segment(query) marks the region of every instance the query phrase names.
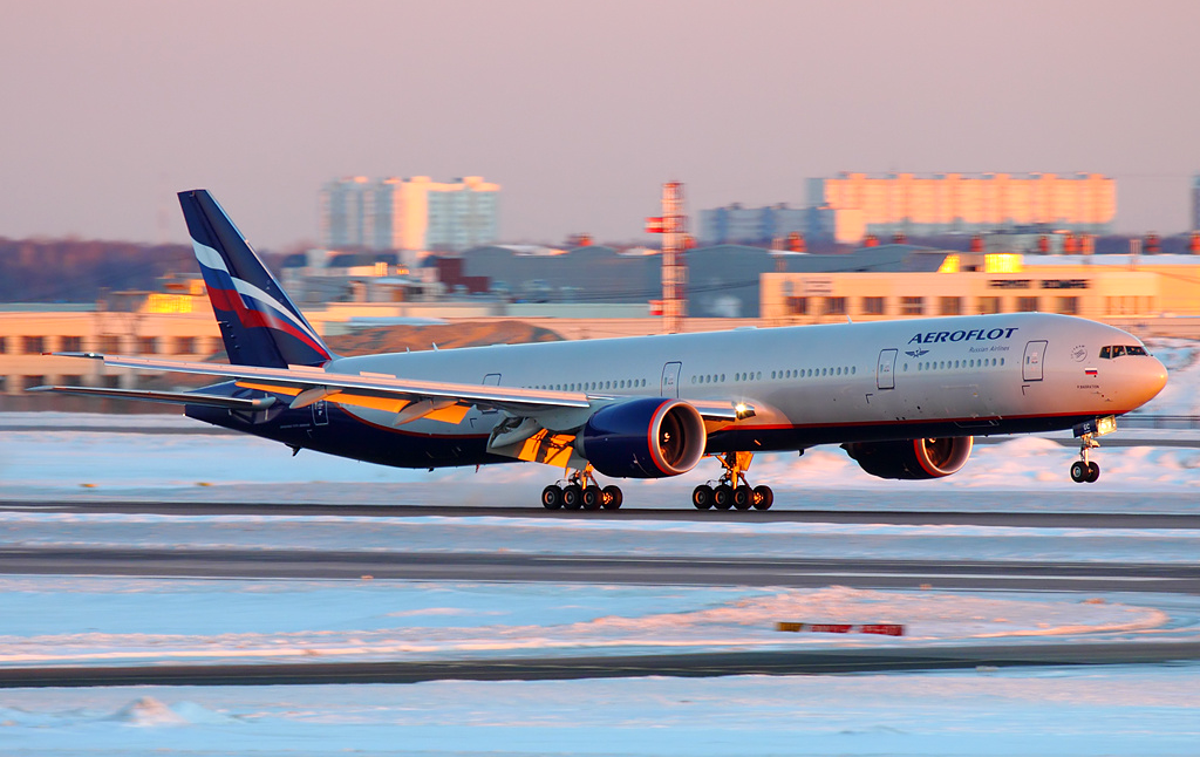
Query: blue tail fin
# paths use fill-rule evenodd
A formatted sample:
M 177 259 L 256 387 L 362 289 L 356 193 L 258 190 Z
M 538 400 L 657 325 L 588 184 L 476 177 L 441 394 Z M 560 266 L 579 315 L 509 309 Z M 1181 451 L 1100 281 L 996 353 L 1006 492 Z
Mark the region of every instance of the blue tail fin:
M 332 359 L 332 354 L 260 260 L 225 212 L 206 189 L 178 193 L 195 252 L 221 332 L 231 364 L 285 368 L 289 365 L 320 365 Z

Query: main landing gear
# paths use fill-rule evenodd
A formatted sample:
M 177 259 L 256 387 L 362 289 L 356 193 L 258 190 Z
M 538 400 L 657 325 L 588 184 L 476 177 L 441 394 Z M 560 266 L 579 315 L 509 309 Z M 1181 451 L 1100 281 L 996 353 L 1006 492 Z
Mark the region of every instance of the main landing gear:
M 571 472 L 567 477 L 565 483 L 557 483 L 546 486 L 541 495 L 541 504 L 548 510 L 566 509 L 571 510 L 598 510 L 602 508 L 612 510 L 619 509 L 623 502 L 623 494 L 620 488 L 614 485 L 600 487 L 596 481 L 590 464 L 585 470 Z
M 1070 476 L 1075 483 L 1095 483 L 1100 475 L 1100 466 L 1095 462 L 1089 460 L 1089 451 L 1100 446 L 1091 433 L 1084 433 L 1081 437 L 1080 460 L 1075 461 L 1070 468 Z
M 774 498 L 773 491 L 769 486 L 762 485 L 755 487 L 750 486 L 745 476 L 745 472 L 750 466 L 753 456 L 752 452 L 728 452 L 723 455 L 710 455 L 718 460 L 725 470 L 715 486 L 705 484 L 695 487 L 692 496 L 692 503 L 697 509 L 706 510 L 714 507 L 719 510 L 728 510 L 732 507 L 741 510 L 757 509 L 766 510 L 772 506 Z

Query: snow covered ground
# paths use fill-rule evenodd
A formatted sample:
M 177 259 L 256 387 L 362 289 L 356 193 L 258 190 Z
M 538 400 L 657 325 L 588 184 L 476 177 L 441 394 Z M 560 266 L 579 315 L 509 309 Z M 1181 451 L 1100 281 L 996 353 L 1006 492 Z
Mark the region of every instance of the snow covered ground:
M 1200 755 L 1200 665 L 915 674 L 485 683 L 448 681 L 410 685 L 0 690 L 0 755 L 584 754 L 589 755 Z M 0 666 L 416 659 L 856 645 L 910 646 L 1195 639 L 1200 628 L 1200 598 L 1165 594 L 1156 586 L 1131 585 L 1131 593 L 1099 595 L 785 589 L 374 581 L 259 581 L 8 576 L 0 579 Z M 397 471 L 305 453 L 245 437 L 175 433 L 198 425 L 181 417 L 118 417 L 13 414 L 0 416 L 0 499 L 28 501 L 30 510 L 0 514 L 0 546 L 86 545 L 523 552 L 575 554 L 953 558 L 1194 564 L 1200 533 L 1182 530 L 1008 528 L 459 518 L 161 517 L 44 513 L 40 500 L 128 498 L 209 501 L 530 504 L 546 481 L 547 469 L 532 465 L 435 472 Z M 1038 437 L 978 446 L 966 470 L 946 480 L 907 484 L 870 479 L 837 449 L 756 458 L 753 474 L 777 487 L 779 507 L 818 506 L 863 508 L 1192 511 L 1200 477 L 1200 449 L 1146 446 L 1102 448 L 1103 478 L 1083 488 L 1065 478 L 1074 451 Z M 1172 370 L 1172 381 L 1148 413 L 1198 414 L 1198 350 L 1192 342 L 1151 344 Z M 774 622 L 902 622 L 909 634 L 899 638 L 778 633 Z M 676 507 L 708 470 L 678 479 L 625 486 L 630 504 Z M 1174 434 L 1133 430 L 1120 433 L 1151 441 Z M 113 433 L 148 423 L 162 434 Z

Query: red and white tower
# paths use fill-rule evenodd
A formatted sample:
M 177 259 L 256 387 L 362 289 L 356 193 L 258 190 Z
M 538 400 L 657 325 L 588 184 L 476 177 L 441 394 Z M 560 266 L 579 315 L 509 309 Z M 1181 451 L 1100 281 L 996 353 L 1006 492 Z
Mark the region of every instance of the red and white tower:
M 662 253 L 662 305 L 663 325 L 665 333 L 679 333 L 682 329 L 682 321 L 686 314 L 686 295 L 687 269 L 684 257 L 686 233 L 686 218 L 683 207 L 683 185 L 679 182 L 671 182 L 663 184 L 662 201 L 662 217 L 648 218 L 646 228 L 647 232 L 663 234 Z

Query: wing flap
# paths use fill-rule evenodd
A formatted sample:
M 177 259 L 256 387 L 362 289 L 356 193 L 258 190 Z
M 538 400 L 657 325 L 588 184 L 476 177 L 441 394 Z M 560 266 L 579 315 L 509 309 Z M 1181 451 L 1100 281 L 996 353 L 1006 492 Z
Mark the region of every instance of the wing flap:
M 41 386 L 28 389 L 29 392 L 48 392 L 129 400 L 173 404 L 188 404 L 236 410 L 262 410 L 273 406 L 277 401 L 275 397 L 255 398 L 241 398 L 197 393 L 87 387 L 59 386 Z

